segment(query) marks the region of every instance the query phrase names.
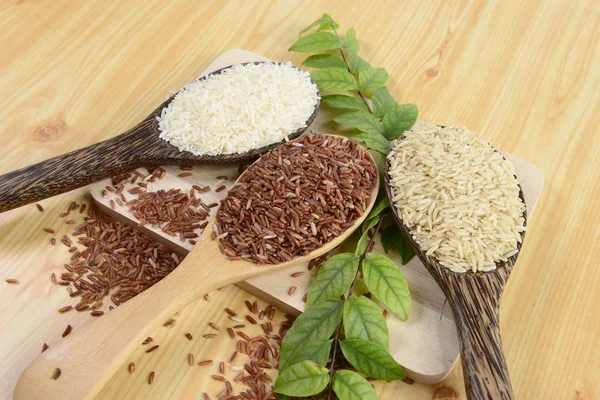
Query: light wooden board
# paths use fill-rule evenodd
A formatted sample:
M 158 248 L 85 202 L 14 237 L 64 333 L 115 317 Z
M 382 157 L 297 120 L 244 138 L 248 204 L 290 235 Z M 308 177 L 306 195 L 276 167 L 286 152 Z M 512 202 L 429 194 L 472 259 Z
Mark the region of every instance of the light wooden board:
M 346 29 L 354 25 L 361 45 L 360 55 L 376 66 L 385 67 L 390 75 L 389 90 L 398 100 L 417 103 L 423 120 L 469 126 L 502 150 L 531 161 L 542 170 L 547 182 L 528 229 L 526 242 L 503 298 L 501 316 L 503 343 L 517 399 L 600 399 L 600 269 L 596 266 L 600 256 L 600 212 L 596 204 L 600 194 L 600 10 L 595 0 L 426 2 L 419 0 L 342 1 L 221 1 L 217 2 L 137 0 L 110 2 L 98 0 L 8 0 L 0 3 L 0 139 L 0 174 L 115 136 L 138 123 L 171 91 L 191 81 L 227 48 L 246 48 L 278 60 L 290 60 L 298 66 L 307 55 L 286 52 L 301 28 L 327 11 Z M 76 191 L 42 202 L 47 211 L 41 215 L 32 205 L 0 215 L 0 284 L 7 278 L 21 279 L 22 286 L 0 285 L 0 397 L 8 399 L 21 370 L 38 354 L 43 342 L 56 343 L 67 322 L 80 327 L 90 319 L 87 315 L 59 314 L 54 310 L 64 303 L 64 293 L 51 287 L 47 276 L 69 257 L 65 249 L 47 247 L 48 236 L 40 231 L 45 226 L 61 227 L 58 216 L 72 199 L 83 200 L 85 191 Z M 201 371 L 174 368 L 171 376 L 162 367 L 150 391 L 141 375 L 116 374 L 102 398 L 132 398 L 137 391 L 148 398 L 195 398 L 210 381 Z M 460 362 L 443 382 L 435 386 L 398 383 L 376 384 L 381 400 L 464 398 Z M 200 328 L 229 303 L 238 308 L 249 294 L 230 286 L 207 305 L 199 303 L 181 311 Z M 175 340 L 163 343 L 167 352 L 155 354 L 147 365 L 181 361 L 169 353 L 188 349 Z M 229 348 L 198 344 L 196 356 L 226 357 Z M 179 324 L 167 332 L 175 337 L 189 329 Z
M 433 384 L 441 381 L 449 374 L 459 355 L 459 342 L 450 307 L 444 308 L 445 297 L 435 282 L 418 259 L 414 259 L 401 269 L 408 280 L 414 301 L 409 320 L 404 323 L 392 314 L 388 316 L 390 335 L 390 351 L 397 361 L 406 368 L 411 378 L 418 382 Z M 241 282 L 237 286 L 291 314 L 298 314 L 304 310 L 303 298 L 314 275 L 308 269 L 306 263 L 293 268 L 277 271 Z M 228 166 L 213 165 L 194 167 L 192 176 L 182 178 L 177 175 L 182 172 L 178 167 L 164 167 L 168 173 L 164 179 L 149 184 L 149 191 L 168 190 L 174 187 L 188 193 L 193 184 L 211 187 L 212 191 L 202 196 L 206 205 L 225 198 L 226 190 L 216 194 L 215 189 L 223 183 L 217 176 L 229 176 L 231 180 L 223 182 L 228 186 L 238 177 L 238 165 Z M 515 164 L 526 198 L 528 210 L 531 215 L 543 186 L 543 176 L 537 168 L 527 161 L 506 155 Z M 102 195 L 104 188 L 111 184 L 108 178 L 91 186 L 92 197 L 102 209 L 121 221 L 140 228 L 135 217 L 128 211 L 128 207 L 114 204 L 114 211 L 109 202 L 115 198 L 109 191 L 107 198 Z M 242 50 L 230 50 L 219 56 L 203 71 L 202 75 L 236 63 L 267 60 L 260 55 Z M 143 231 L 182 254 L 186 254 L 194 245 L 165 234 L 158 228 L 143 226 Z M 314 123 L 309 127 L 309 131 L 323 131 L 323 122 L 326 118 L 321 112 Z M 292 278 L 291 273 L 305 271 L 305 276 Z M 401 259 L 393 251 L 391 257 L 401 266 Z M 124 193 L 128 201 L 131 197 L 126 190 L 138 185 L 127 185 Z M 298 288 L 292 296 L 288 294 L 292 285 Z M 384 253 L 378 242 L 375 252 Z

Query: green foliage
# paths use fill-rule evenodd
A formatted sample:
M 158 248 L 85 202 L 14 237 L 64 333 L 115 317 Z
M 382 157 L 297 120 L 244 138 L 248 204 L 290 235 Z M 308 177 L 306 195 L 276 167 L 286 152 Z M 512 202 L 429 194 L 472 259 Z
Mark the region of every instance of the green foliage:
M 383 86 L 376 89 L 373 93 L 371 98 L 373 106 L 373 112 L 375 116 L 382 119 L 390 108 L 398 104 L 394 98 L 391 95 L 386 87 Z
M 299 348 L 298 351 L 294 352 L 287 363 L 288 367 L 303 361 L 309 360 L 314 362 L 319 365 L 324 365 L 327 363 L 329 356 L 333 339 L 327 340 L 311 340 L 304 346 Z
M 396 105 L 389 108 L 383 118 L 384 136 L 389 140 L 397 139 L 402 136 L 404 132 L 412 128 L 418 117 L 418 108 L 413 104 L 404 104 L 402 105 Z
M 411 300 L 407 282 L 404 276 L 400 271 L 395 263 L 385 255 L 377 254 L 367 254 L 364 260 L 362 267 L 365 282 L 372 295 L 388 307 L 393 312 L 398 315 L 401 320 L 405 321 L 408 317 L 411 305 Z
M 340 400 L 377 400 L 378 398 L 372 386 L 365 378 L 353 371 L 347 370 L 337 370 L 334 375 L 332 388 Z
M 404 236 L 400 230 L 396 225 L 389 226 L 382 232 L 381 237 L 382 246 L 387 255 L 389 253 L 390 247 L 393 247 L 400 256 L 402 260 L 402 264 L 404 265 L 408 262 L 414 257 L 414 253 L 409 243 Z
M 389 334 L 387 324 L 383 316 L 382 311 L 373 301 L 363 296 L 359 297 L 351 296 L 345 301 L 343 312 L 343 316 L 345 335 L 347 339 L 361 339 L 368 340 L 379 345 L 389 351 Z
M 343 47 L 349 50 L 350 51 L 358 51 L 360 48 L 359 43 L 356 38 L 356 33 L 354 28 L 351 28 L 346 31 L 343 42 Z
M 390 145 L 386 138 L 379 134 L 373 133 L 366 133 L 364 132 L 351 137 L 365 144 L 368 149 L 374 150 L 386 155 L 391 151 Z
M 389 78 L 389 76 L 386 70 L 382 68 L 371 68 L 373 67 L 364 69 L 359 72 L 359 89 L 362 91 L 367 91 L 374 90 L 385 85 Z
M 355 77 L 346 70 L 339 68 L 325 68 L 311 72 L 311 77 L 322 92 L 331 92 L 353 90 L 358 87 Z
M 370 239 L 369 235 L 369 231 L 378 224 L 380 220 L 380 216 L 376 216 L 375 218 L 369 219 L 364 223 L 364 227 L 363 232 L 357 244 L 355 252 L 356 255 L 361 255 L 366 251 L 368 243 Z
M 378 197 L 376 203 L 371 210 L 371 211 L 367 217 L 367 221 L 368 220 L 377 216 L 381 214 L 383 210 L 384 210 L 389 207 L 389 202 L 387 196 L 384 192 L 380 192 L 379 194 L 378 192 Z
M 299 32 L 299 38 L 305 33 L 313 28 L 319 26 L 318 31 L 335 30 L 340 26 L 333 20 L 331 16 L 327 14 L 323 14 L 323 16 Z
M 357 110 L 365 112 L 369 112 L 369 111 L 365 103 L 359 99 L 355 97 L 346 95 L 335 94 L 331 95 L 322 96 L 321 101 L 325 104 L 332 108 L 343 109 Z
M 305 60 L 303 64 L 308 67 L 315 68 L 339 68 L 346 69 L 346 64 L 340 57 L 333 54 L 316 54 L 310 56 Z
M 346 125 L 357 129 L 364 133 L 382 135 L 383 131 L 383 124 L 372 114 L 365 111 L 354 111 L 341 114 L 333 118 L 334 121 L 340 124 Z
M 387 381 L 407 378 L 403 369 L 385 349 L 379 345 L 368 340 L 360 339 L 347 339 L 340 341 L 340 346 L 345 357 L 356 370 L 370 377 Z
M 323 264 L 308 290 L 306 306 L 308 306 L 327 299 L 337 299 L 341 295 L 347 292 L 356 274 L 358 267 L 359 257 L 351 253 L 341 253 L 330 258 Z
M 300 32 L 300 38 L 291 46 L 290 51 L 307 52 L 327 52 L 310 56 L 303 62 L 306 66 L 318 69 L 310 74 L 322 92 L 337 92 L 323 97 L 323 103 L 335 109 L 356 111 L 351 113 L 345 112 L 333 118 L 335 122 L 357 129 L 361 134 L 353 136 L 369 149 L 377 151 L 385 155 L 389 153 L 390 147 L 387 141 L 399 138 L 403 132 L 411 128 L 418 116 L 418 108 L 413 104 L 397 104 L 385 86 L 390 77 L 385 69 L 373 67 L 358 55 L 360 48 L 354 28 L 348 29 L 341 39 L 337 31 L 338 25 L 327 13 Z M 365 97 L 371 95 L 373 109 L 366 105 Z M 317 32 L 306 33 L 317 26 Z M 339 55 L 329 52 L 336 51 Z
M 349 50 L 348 53 L 348 68 L 349 68 L 351 72 L 355 73 L 368 68 L 371 68 L 371 65 L 366 61 L 359 56 L 358 55 L 356 51 Z
M 315 32 L 299 38 L 289 49 L 289 51 L 304 52 L 316 52 L 340 48 L 341 44 L 338 37 L 334 34 L 330 32 Z
M 306 310 L 296 320 L 285 336 L 280 351 L 280 373 L 274 388 L 281 398 L 312 396 L 319 393 L 329 385 L 329 394 L 332 389 L 340 400 L 374 400 L 378 397 L 370 384 L 361 374 L 382 380 L 403 379 L 406 375 L 389 353 L 389 334 L 386 322 L 378 305 L 363 294 L 369 293 L 402 319 L 406 319 L 410 311 L 411 301 L 406 280 L 394 262 L 383 255 L 369 254 L 368 245 L 383 225 L 382 220 L 389 205 L 387 196 L 380 193 L 378 200 L 363 223 L 361 236 L 357 232 L 342 244 L 343 252 L 332 257 L 322 265 L 307 293 Z M 337 123 L 353 129 L 350 137 L 359 141 L 377 157 L 386 156 L 390 150 L 389 140 L 397 139 L 414 124 L 419 113 L 414 104 L 398 104 L 385 86 L 389 79 L 386 69 L 373 67 L 358 55 L 360 48 L 355 29 L 350 27 L 342 36 L 337 31 L 339 25 L 326 13 L 320 18 L 301 31 L 298 39 L 289 50 L 300 52 L 317 52 L 304 60 L 304 65 L 315 69 L 310 75 L 323 94 L 321 102 L 339 113 L 332 118 Z M 393 226 L 384 230 L 381 241 L 386 253 L 393 246 L 405 262 L 413 255 L 398 229 Z M 336 370 L 336 360 L 329 361 L 339 345 L 346 360 L 360 373 L 349 370 Z M 342 295 L 347 295 L 345 302 L 339 299 Z
M 320 393 L 326 387 L 329 382 L 329 370 L 308 360 L 294 365 L 280 373 L 275 383 L 274 390 L 278 393 L 285 394 L 291 396 L 309 396 Z
M 336 299 L 327 299 L 312 305 L 305 310 L 296 320 L 285 336 L 281 346 L 280 359 L 280 369 L 283 370 L 288 366 L 290 361 L 296 357 L 296 353 L 301 352 L 301 349 L 312 341 L 317 340 L 325 340 L 331 337 L 341 320 L 343 308 L 343 301 Z

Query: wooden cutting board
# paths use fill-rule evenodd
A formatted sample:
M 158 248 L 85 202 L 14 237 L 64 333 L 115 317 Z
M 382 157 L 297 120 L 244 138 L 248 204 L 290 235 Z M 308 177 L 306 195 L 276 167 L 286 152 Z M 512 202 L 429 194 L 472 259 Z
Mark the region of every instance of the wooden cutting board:
M 418 382 L 430 384 L 440 382 L 449 374 L 459 355 L 459 342 L 450 307 L 444 307 L 445 297 L 419 260 L 415 258 L 402 267 L 399 256 L 392 252 L 390 256 L 398 265 L 408 280 L 413 300 L 413 305 L 409 321 L 402 322 L 390 313 L 388 319 L 391 353 L 399 363 L 405 367 L 411 378 Z M 265 276 L 261 276 L 239 283 L 239 287 L 286 312 L 297 314 L 304 310 L 302 298 L 306 292 L 313 275 L 305 264 Z M 201 196 L 206 204 L 216 202 L 225 197 L 227 191 L 215 192 L 218 186 L 224 184 L 228 187 L 237 177 L 239 165 L 194 167 L 191 176 L 179 177 L 182 172 L 178 167 L 163 166 L 167 173 L 163 179 L 148 184 L 148 190 L 179 189 L 188 193 L 192 185 L 209 186 L 211 191 Z M 148 226 L 140 227 L 135 217 L 128 211 L 128 207 L 115 204 L 111 207 L 111 200 L 116 199 L 110 193 L 106 198 L 102 192 L 111 183 L 109 179 L 93 184 L 90 193 L 99 207 L 115 218 L 138 228 L 180 254 L 185 255 L 194 245 L 165 234 L 159 229 Z M 528 161 L 520 159 L 509 154 L 504 155 L 514 164 L 524 192 L 528 213 L 531 214 L 542 190 L 544 180 L 541 171 Z M 260 55 L 243 50 L 231 50 L 218 57 L 202 72 L 201 76 L 229 65 L 242 62 L 268 60 Z M 320 112 L 309 130 L 332 133 L 332 125 L 325 123 L 328 118 L 325 112 Z M 292 273 L 304 271 L 304 276 L 293 278 Z M 378 242 L 373 252 L 384 252 Z M 216 176 L 229 176 L 229 181 L 218 180 Z M 292 296 L 288 292 L 293 285 L 297 288 Z M 124 190 L 127 201 L 133 197 Z

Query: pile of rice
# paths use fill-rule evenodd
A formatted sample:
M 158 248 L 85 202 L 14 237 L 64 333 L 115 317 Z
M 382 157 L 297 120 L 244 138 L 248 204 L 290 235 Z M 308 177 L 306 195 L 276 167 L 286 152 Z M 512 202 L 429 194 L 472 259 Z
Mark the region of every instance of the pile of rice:
M 456 272 L 479 271 L 489 271 L 496 268 L 496 262 L 505 261 L 517 252 L 525 227 L 525 206 L 519 195 L 520 191 L 513 164 L 507 161 L 487 142 L 466 128 L 447 127 L 441 128 L 432 124 L 419 122 L 400 139 L 394 142 L 392 151 L 388 154 L 390 183 L 393 195 L 393 202 L 403 223 L 409 230 L 413 238 L 427 255 L 435 257 L 442 265 Z
M 212 155 L 242 153 L 287 139 L 290 134 L 306 126 L 307 121 L 315 109 L 319 98 L 318 88 L 312 81 L 308 72 L 297 69 L 289 63 L 284 64 L 270 63 L 237 65 L 207 79 L 199 80 L 188 85 L 178 92 L 172 102 L 164 109 L 158 118 L 160 137 L 183 151 L 187 151 L 197 155 Z

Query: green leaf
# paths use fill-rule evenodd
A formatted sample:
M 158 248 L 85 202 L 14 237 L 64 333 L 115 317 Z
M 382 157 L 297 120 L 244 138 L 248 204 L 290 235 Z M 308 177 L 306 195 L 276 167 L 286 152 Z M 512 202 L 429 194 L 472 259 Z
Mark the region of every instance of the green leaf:
M 412 104 L 399 104 L 389 109 L 383 118 L 384 136 L 389 140 L 397 139 L 402 136 L 404 132 L 412 128 L 418 117 L 418 109 L 416 105 Z
M 365 297 L 350 296 L 345 302 L 344 306 L 343 315 L 345 335 L 347 339 L 361 339 L 368 340 L 379 345 L 389 351 L 389 334 L 387 324 L 383 316 L 382 311 L 373 301 Z
M 382 86 L 388 81 L 389 77 L 387 71 L 383 68 L 369 68 L 359 71 L 359 89 L 364 91 L 373 90 Z
M 310 396 L 320 393 L 329 384 L 329 370 L 312 362 L 307 360 L 292 366 L 280 373 L 275 383 L 274 390 L 275 392 L 297 397 Z
M 368 232 L 364 232 L 361 236 L 357 244 L 356 251 L 355 249 L 355 254 L 360 256 L 364 253 L 368 244 L 369 240 Z
M 321 100 L 325 104 L 332 108 L 345 109 L 361 110 L 362 111 L 368 112 L 368 109 L 364 102 L 359 99 L 355 97 L 337 94 L 322 96 Z
M 360 57 L 358 55 L 356 51 L 348 50 L 348 61 L 350 69 L 353 73 L 364 69 L 371 68 L 370 64 Z
M 337 29 L 339 26 L 332 18 L 329 14 L 323 14 L 323 16 L 299 32 L 299 38 L 306 32 L 314 27 L 319 26 L 319 31 Z
M 343 301 L 336 299 L 327 299 L 311 305 L 306 308 L 305 312 L 298 317 L 292 326 L 287 332 L 282 343 L 280 355 L 280 370 L 285 369 L 289 361 L 295 358 L 295 354 L 311 341 L 329 339 L 337 327 L 341 319 L 343 307 Z
M 374 217 L 369 219 L 369 218 L 364 222 L 362 228 L 362 232 L 367 232 L 375 226 L 379 221 L 380 220 L 380 216 L 378 215 Z
M 382 118 L 387 112 L 390 108 L 398 104 L 394 98 L 391 95 L 386 87 L 383 86 L 378 88 L 373 92 L 372 97 L 372 101 L 374 113 L 376 117 Z
M 353 371 L 347 370 L 337 370 L 334 375 L 332 386 L 335 393 L 340 400 L 378 400 L 378 397 L 375 391 L 371 385 L 365 378 Z
M 367 221 L 368 220 L 377 216 L 384 210 L 389 207 L 389 202 L 387 197 L 388 196 L 383 193 L 379 192 L 378 199 L 376 203 L 367 217 Z
M 294 353 L 292 358 L 286 363 L 288 367 L 303 361 L 309 360 L 321 365 L 325 365 L 328 360 L 333 339 L 327 340 L 312 340 L 304 346 L 298 349 L 298 351 Z
M 356 247 L 355 254 L 359 256 L 363 254 L 367 247 L 370 238 L 368 234 L 369 230 L 375 226 L 379 222 L 380 218 L 379 216 L 366 221 L 363 226 L 363 232 L 358 242 Z
M 375 297 L 389 308 L 393 312 L 398 315 L 401 320 L 405 321 L 408 317 L 411 305 L 411 298 L 406 279 L 394 262 L 385 255 L 377 254 L 367 254 L 363 262 L 362 269 L 364 276 L 365 282 L 371 293 Z
M 318 273 L 308 289 L 306 307 L 326 299 L 337 299 L 341 295 L 347 292 L 357 272 L 359 259 L 355 254 L 349 253 L 342 253 L 329 258 L 321 267 Z
M 356 51 L 360 49 L 359 43 L 356 38 L 356 33 L 354 28 L 352 27 L 346 31 L 343 42 L 343 47 L 349 50 Z
M 308 67 L 315 68 L 341 68 L 346 69 L 347 67 L 346 63 L 338 56 L 333 54 L 316 54 L 310 56 L 305 60 L 303 64 Z
M 387 381 L 399 379 L 403 379 L 407 376 L 402 368 L 384 348 L 377 344 L 363 339 L 348 339 L 339 342 L 343 353 L 345 357 L 350 363 L 350 364 L 360 372 L 370 377 Z
M 387 255 L 389 251 L 390 246 L 393 246 L 402 259 L 402 264 L 404 265 L 410 261 L 415 255 L 409 243 L 404 236 L 400 230 L 396 225 L 391 225 L 385 229 L 382 233 L 381 238 L 382 246 Z
M 335 34 L 328 32 L 315 32 L 299 38 L 289 49 L 289 51 L 302 52 L 316 52 L 340 48 L 341 45 L 339 39 Z
M 383 127 L 381 123 L 375 116 L 368 112 L 364 111 L 356 111 L 337 115 L 333 120 L 338 123 L 346 125 L 357 129 L 365 133 L 369 133 L 376 134 L 381 136 Z
M 325 92 L 330 91 L 340 91 L 355 90 L 358 85 L 354 76 L 345 69 L 341 68 L 325 68 L 323 69 L 311 72 L 311 77 L 318 86 L 320 90 Z
M 379 152 L 386 156 L 391 150 L 388 140 L 380 134 L 376 133 L 362 133 L 357 135 L 354 135 L 351 137 L 365 144 L 368 148 Z

